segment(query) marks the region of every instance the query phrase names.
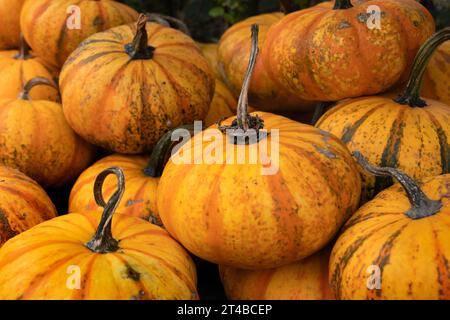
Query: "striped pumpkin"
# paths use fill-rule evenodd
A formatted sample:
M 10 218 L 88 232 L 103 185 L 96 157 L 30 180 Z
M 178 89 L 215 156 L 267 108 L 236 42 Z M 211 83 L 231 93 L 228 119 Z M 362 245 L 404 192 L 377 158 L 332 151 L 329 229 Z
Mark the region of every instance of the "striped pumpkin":
M 274 269 L 262 270 L 245 270 L 224 266 L 220 266 L 220 274 L 227 298 L 231 300 L 333 300 L 334 296 L 328 282 L 328 266 L 330 253 L 329 250 L 324 250 L 312 256 L 291 264 Z
M 91 143 L 119 153 L 141 153 L 149 151 L 166 131 L 181 124 L 204 119 L 207 113 L 214 94 L 215 81 L 211 68 L 193 40 L 180 31 L 153 23 L 146 23 L 146 17 L 142 14 L 137 24 L 120 26 L 94 35 L 82 43 L 67 61 L 61 73 L 60 82 L 64 112 L 68 122 L 77 133 Z
M 216 80 L 215 94 L 211 103 L 209 111 L 205 119 L 205 123 L 208 127 L 216 123 L 220 119 L 225 117 L 229 117 L 235 114 L 236 112 L 237 101 L 233 95 L 223 82 L 217 79 Z
M 397 184 L 382 192 L 373 200 L 361 207 L 346 224 L 332 251 L 330 262 L 330 280 L 337 299 L 385 299 L 389 300 L 434 299 L 450 299 L 450 231 L 450 174 L 443 175 L 427 179 L 419 186 L 404 174 L 390 168 L 371 168 L 371 172 L 382 175 L 395 175 L 404 186 Z
M 45 187 L 53 187 L 62 185 L 72 180 L 91 163 L 95 155 L 95 149 L 75 134 L 66 121 L 63 114 L 61 105 L 55 102 L 40 100 L 34 101 L 30 99 L 29 93 L 37 85 L 52 85 L 56 87 L 52 82 L 44 78 L 34 78 L 25 85 L 19 98 L 13 99 L 0 99 L 0 163 L 19 169 Z
M 223 79 L 227 85 L 233 92 L 237 96 L 240 92 L 249 60 L 250 52 L 250 26 L 253 24 L 258 24 L 260 29 L 260 43 L 264 42 L 267 31 L 271 25 L 279 21 L 285 14 L 278 12 L 251 17 L 240 22 L 228 29 L 220 39 L 218 51 L 219 69 Z M 260 59 L 254 69 L 255 74 L 249 90 L 249 97 L 251 105 L 261 110 L 279 113 L 309 111 L 314 107 L 314 103 L 295 98 L 295 97 L 275 84 L 269 77 Z
M 23 4 L 25 0 L 0 0 L 0 19 L 2 26 L 0 29 L 0 50 L 9 49 L 15 49 L 19 47 L 20 29 L 20 14 Z
M 450 105 L 450 41 L 447 41 L 438 48 L 433 55 L 428 65 L 424 75 L 422 90 L 422 95 L 425 97 L 437 100 L 449 105 Z
M 346 144 L 350 151 L 360 150 L 370 162 L 383 167 L 390 167 L 399 168 L 416 179 L 420 179 L 445 173 L 450 173 L 450 106 L 434 100 L 419 98 L 421 72 L 425 68 L 427 59 L 439 43 L 436 37 L 443 41 L 450 36 L 450 29 L 442 31 L 425 43 L 416 59 L 421 63 L 416 63 L 407 89 L 404 95 L 394 100 L 390 97 L 377 96 L 356 98 L 344 101 L 327 112 L 317 123 L 317 127 L 336 135 Z M 363 172 L 363 195 L 364 201 L 370 199 L 380 191 L 392 184 L 392 178 L 376 177 Z
M 0 299 L 44 300 L 63 299 L 97 300 L 197 299 L 195 266 L 187 252 L 161 228 L 137 218 L 117 213 L 112 216 L 123 192 L 124 184 L 124 177 L 119 168 L 111 168 L 99 175 L 96 186 L 101 188 L 102 182 L 110 172 L 119 176 L 119 189 L 107 203 L 103 215 L 99 212 L 75 213 L 59 217 L 41 224 L 9 240 L 0 250 Z M 99 201 L 104 204 L 100 189 L 96 188 L 95 192 Z
M 20 23 L 21 29 L 27 41 L 35 53 L 50 65 L 56 68 L 61 68 L 68 57 L 77 47 L 80 43 L 91 35 L 107 29 L 134 21 L 139 14 L 131 8 L 116 1 L 106 0 L 42 0 L 38 1 L 34 0 L 27 0 L 25 3 L 21 12 Z M 70 11 L 71 6 L 78 6 L 80 16 L 78 21 L 76 11 Z M 80 22 L 79 29 L 76 25 L 76 22 Z M 69 27 L 69 23 L 73 23 L 74 27 Z
M 17 170 L 4 166 L 0 166 L 0 247 L 9 239 L 26 230 L 46 220 L 54 218 L 57 214 L 56 209 L 52 202 L 46 193 L 36 182 Z
M 123 170 L 127 183 L 125 192 L 117 210 L 123 214 L 141 218 L 160 225 L 159 215 L 157 214 L 156 201 L 156 192 L 158 179 L 147 176 L 144 171 L 148 164 L 149 160 L 147 156 L 139 156 L 114 154 L 106 157 L 100 160 L 87 169 L 79 176 L 70 193 L 69 206 L 69 212 L 78 212 L 94 210 L 99 207 L 92 192 L 95 180 L 99 173 L 110 167 L 119 167 Z M 103 195 L 108 198 L 117 188 L 117 181 L 112 177 L 108 177 L 105 181 Z

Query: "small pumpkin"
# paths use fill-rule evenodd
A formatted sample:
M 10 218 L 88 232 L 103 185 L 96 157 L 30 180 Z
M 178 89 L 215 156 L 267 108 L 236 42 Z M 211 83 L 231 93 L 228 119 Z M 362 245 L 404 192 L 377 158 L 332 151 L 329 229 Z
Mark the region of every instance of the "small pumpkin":
M 135 217 L 114 213 L 124 191 L 125 178 L 120 168 L 109 168 L 101 173 L 96 179 L 94 191 L 97 203 L 104 208 L 104 213 L 98 212 L 75 213 L 59 217 L 43 223 L 9 240 L 0 250 L 0 299 L 44 300 L 61 300 L 66 299 L 77 300 L 184 299 L 182 300 L 197 299 L 195 266 L 187 252 L 161 228 Z M 118 181 L 118 189 L 106 204 L 101 189 L 106 177 L 111 174 L 117 175 Z
M 421 95 L 428 98 L 440 101 L 450 106 L 450 40 L 440 45 L 436 50 L 430 60 L 424 75 L 422 87 Z
M 350 151 L 360 151 L 372 163 L 379 166 L 399 168 L 414 178 L 420 180 L 426 177 L 450 172 L 450 106 L 431 99 L 421 99 L 419 96 L 421 80 L 428 60 L 437 46 L 450 37 L 450 27 L 437 33 L 424 44 L 417 55 L 408 85 L 403 95 L 396 99 L 392 99 L 391 95 L 383 96 L 372 96 L 346 100 L 330 110 L 318 121 L 317 127 L 333 134 L 342 140 L 346 144 Z M 374 177 L 363 171 L 363 200 L 369 200 L 380 191 L 392 184 L 392 179 L 384 177 Z
M 36 77 L 26 83 L 19 97 L 15 99 L 0 99 L 0 163 L 19 169 L 45 187 L 56 187 L 72 180 L 91 163 L 95 155 L 95 149 L 75 134 L 66 121 L 63 114 L 61 105 L 55 102 L 42 100 L 30 100 L 30 91 L 38 85 L 57 86 L 48 79 Z
M 0 247 L 9 239 L 26 230 L 40 223 L 53 218 L 57 216 L 56 208 L 46 193 L 36 182 L 19 171 L 15 169 L 4 166 L 0 166 Z
M 221 77 L 234 94 L 238 96 L 242 86 L 249 60 L 251 49 L 249 40 L 250 36 L 250 28 L 252 24 L 258 24 L 260 29 L 260 43 L 263 44 L 265 40 L 267 31 L 271 25 L 279 21 L 285 15 L 279 11 L 274 13 L 264 14 L 248 18 L 234 25 L 228 29 L 220 39 L 218 50 L 218 60 Z M 305 101 L 296 97 L 277 85 L 270 79 L 262 62 L 259 58 L 255 67 L 253 80 L 249 89 L 249 100 L 251 105 L 261 110 L 278 113 L 307 112 L 314 108 L 315 103 Z
M 434 299 L 450 299 L 450 272 L 448 262 L 450 258 L 450 174 L 442 175 L 426 179 L 419 185 L 406 174 L 393 168 L 382 168 L 370 165 L 360 153 L 356 153 L 361 165 L 372 174 L 394 177 L 399 183 L 382 192 L 358 210 L 345 225 L 332 251 L 330 262 L 330 281 L 337 299 L 385 299 L 389 300 Z
M 359 200 L 361 183 L 356 165 L 344 145 L 336 138 L 315 128 L 269 113 L 248 114 L 246 97 L 258 51 L 257 25 L 252 25 L 252 52 L 249 67 L 237 109 L 238 119 L 231 118 L 193 137 L 192 142 L 178 149 L 166 165 L 157 190 L 157 204 L 159 213 L 166 229 L 191 252 L 207 261 L 245 269 L 273 268 L 297 261 L 319 250 L 329 242 L 340 226 L 356 208 Z M 211 134 L 217 143 L 213 149 L 210 140 L 201 136 Z M 250 152 L 261 150 L 252 162 Z M 270 135 L 261 129 L 267 129 Z
M 330 250 L 324 250 L 300 261 L 274 269 L 262 270 L 248 270 L 238 269 L 226 266 L 220 266 L 220 275 L 228 299 L 233 300 L 333 300 L 334 296 L 328 281 L 328 267 Z
M 268 30 L 262 50 L 262 59 L 271 79 L 291 94 L 303 99 L 325 101 L 334 101 L 346 98 L 380 93 L 406 78 L 410 71 L 410 67 L 416 53 L 422 43 L 433 34 L 435 27 L 431 14 L 419 3 L 413 0 L 378 0 L 366 1 L 335 0 L 337 1 L 323 3 L 310 8 L 289 14 L 273 25 Z M 368 13 L 373 6 L 380 8 L 380 29 L 373 22 L 376 17 Z
M 134 154 L 148 152 L 165 132 L 182 124 L 205 119 L 214 94 L 215 81 L 211 68 L 192 39 L 180 31 L 154 23 L 147 23 L 146 15 L 141 15 L 137 24 L 120 26 L 94 35 L 83 42 L 67 61 L 61 73 L 60 82 L 64 113 L 69 124 L 78 134 L 91 143 L 119 153 Z
M 10 49 L 14 49 L 19 47 L 20 27 L 20 14 L 23 4 L 25 0 L 0 0 L 0 20 L 2 24 L 2 28 L 0 28 L 0 50 Z
M 203 54 L 206 58 L 210 64 L 214 73 L 214 74 L 217 79 L 221 79 L 220 68 L 219 70 L 218 53 L 218 44 L 214 43 L 198 43 L 199 46 Z
M 135 10 L 122 3 L 116 1 L 106 0 L 84 0 L 80 1 L 70 0 L 53 0 L 43 1 L 27 0 L 24 4 L 21 12 L 20 21 L 21 30 L 24 34 L 26 40 L 36 54 L 50 65 L 56 68 L 60 69 L 68 57 L 77 47 L 83 40 L 96 33 L 117 26 L 132 22 L 137 18 L 138 14 Z M 69 23 L 74 25 L 69 27 Z
M 36 77 L 52 78 L 54 71 L 46 67 L 42 60 L 29 51 L 28 45 L 21 36 L 20 49 L 17 50 L 0 51 L 0 99 L 16 99 L 26 82 Z M 30 94 L 31 99 L 41 100 L 59 101 L 59 95 L 58 90 L 52 87 L 44 86 L 37 87 Z

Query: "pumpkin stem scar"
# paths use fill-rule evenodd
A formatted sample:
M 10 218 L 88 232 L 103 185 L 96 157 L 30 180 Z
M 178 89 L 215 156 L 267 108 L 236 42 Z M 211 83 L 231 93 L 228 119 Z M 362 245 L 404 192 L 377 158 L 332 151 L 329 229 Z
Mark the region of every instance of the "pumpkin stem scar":
M 14 56 L 14 59 L 21 60 L 25 60 L 29 59 L 33 57 L 30 53 L 30 48 L 24 37 L 22 33 L 20 35 L 20 43 L 19 50 L 18 54 Z
M 155 48 L 148 45 L 148 36 L 146 28 L 147 20 L 148 22 L 148 17 L 144 14 L 140 14 L 137 22 L 136 33 L 132 42 L 125 45 L 125 52 L 129 55 L 132 60 L 147 60 L 152 59 L 154 54 Z
M 440 212 L 443 203 L 439 200 L 430 200 L 413 179 L 403 172 L 397 169 L 386 167 L 378 167 L 370 164 L 366 158 L 358 151 L 354 151 L 353 155 L 364 170 L 376 176 L 389 177 L 395 178 L 401 185 L 404 189 L 410 201 L 411 207 L 405 214 L 405 215 L 414 220 L 428 217 Z
M 144 174 L 150 177 L 157 178 L 161 177 L 165 166 L 170 157 L 173 148 L 181 143 L 186 143 L 189 139 L 184 139 L 180 142 L 179 140 L 175 141 L 172 140 L 173 133 L 178 130 L 188 130 L 191 136 L 194 134 L 194 125 L 186 125 L 180 126 L 171 130 L 164 134 L 153 149 L 147 166 L 144 170 Z M 183 138 L 181 135 L 179 138 Z
M 112 223 L 112 217 L 122 197 L 125 190 L 125 178 L 122 169 L 118 167 L 112 167 L 105 170 L 98 175 L 95 181 L 94 188 L 94 196 L 97 204 L 105 209 L 104 210 L 99 225 L 92 239 L 84 245 L 89 249 L 94 252 L 103 254 L 117 251 L 119 248 L 119 242 L 113 238 L 111 229 Z M 105 203 L 102 193 L 102 189 L 105 179 L 111 174 L 117 175 L 118 183 L 118 188 L 114 194 L 111 197 L 107 203 Z
M 351 0 L 336 0 L 334 5 L 333 10 L 348 9 L 353 7 L 352 3 L 351 5 Z
M 232 142 L 236 144 L 245 144 L 256 143 L 262 138 L 267 136 L 267 133 L 260 135 L 260 130 L 264 128 L 264 120 L 257 115 L 253 116 L 248 113 L 248 93 L 254 68 L 255 67 L 259 51 L 258 44 L 259 27 L 256 23 L 251 26 L 251 41 L 252 43 L 249 63 L 244 80 L 237 107 L 237 116 L 230 126 L 221 126 L 222 119 L 218 121 L 218 129 L 227 134 Z
M 420 93 L 423 76 L 430 58 L 438 46 L 444 42 L 450 40 L 450 27 L 447 27 L 436 33 L 423 44 L 419 50 L 414 60 L 410 77 L 404 93 L 393 101 L 403 105 L 408 105 L 412 107 L 424 107 L 428 105 L 424 100 L 420 98 Z
M 42 77 L 35 77 L 30 80 L 23 86 L 22 90 L 19 94 L 18 99 L 25 100 L 30 100 L 30 96 L 29 95 L 32 88 L 38 85 L 45 85 L 50 86 L 58 90 L 58 87 L 55 82 L 46 78 Z

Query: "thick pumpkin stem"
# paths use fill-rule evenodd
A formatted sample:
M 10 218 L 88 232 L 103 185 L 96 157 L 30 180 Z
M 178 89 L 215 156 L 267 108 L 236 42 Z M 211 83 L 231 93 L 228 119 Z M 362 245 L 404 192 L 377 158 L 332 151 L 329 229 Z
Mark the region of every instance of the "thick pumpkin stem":
M 35 77 L 28 81 L 24 86 L 18 97 L 18 99 L 25 100 L 30 100 L 30 95 L 29 95 L 32 88 L 38 85 L 45 85 L 50 86 L 58 90 L 58 87 L 55 82 L 46 78 L 42 77 Z
M 439 31 L 426 41 L 419 50 L 414 60 L 412 70 L 405 92 L 394 101 L 400 104 L 407 105 L 414 107 L 424 107 L 427 105 L 425 101 L 420 98 L 420 94 L 423 77 L 424 74 L 429 61 L 437 47 L 444 42 L 450 40 L 450 27 L 448 27 Z
M 19 52 L 14 58 L 18 60 L 26 60 L 32 58 L 32 56 L 30 53 L 30 48 L 24 37 L 22 33 L 20 35 L 20 41 Z
M 351 5 L 351 0 L 336 0 L 334 5 L 333 10 L 348 9 L 353 7 L 352 3 Z
M 235 144 L 247 144 L 259 141 L 260 137 L 259 132 L 264 126 L 264 121 L 256 115 L 257 116 L 251 116 L 248 112 L 248 93 L 253 73 L 256 63 L 259 51 L 258 44 L 258 40 L 259 28 L 257 24 L 253 24 L 251 27 L 251 41 L 252 43 L 249 63 L 244 80 L 237 107 L 237 116 L 230 126 L 222 126 L 221 124 L 222 120 L 219 120 L 218 125 L 219 129 L 228 135 Z
M 145 60 L 152 59 L 154 54 L 155 48 L 148 45 L 148 36 L 146 26 L 148 19 L 145 14 L 140 14 L 137 23 L 136 33 L 132 42 L 132 43 L 125 45 L 125 50 L 132 60 Z
M 112 217 L 122 197 L 125 190 L 125 180 L 123 170 L 117 167 L 112 167 L 100 173 L 97 177 L 94 186 L 94 194 L 96 202 L 99 206 L 103 207 L 104 209 L 100 222 L 95 234 L 91 240 L 84 245 L 95 253 L 108 253 L 117 251 L 119 248 L 119 242 L 113 238 L 111 226 L 112 226 Z M 118 189 L 111 197 L 106 204 L 102 194 L 102 189 L 105 179 L 111 174 L 117 175 L 118 183 Z
M 157 178 L 161 177 L 165 166 L 171 155 L 173 148 L 181 143 L 179 140 L 173 140 L 173 133 L 180 129 L 188 130 L 191 136 L 194 134 L 194 125 L 185 125 L 176 128 L 169 131 L 161 138 L 153 149 L 149 162 L 147 166 L 144 170 L 144 174 L 150 177 Z
M 151 22 L 155 22 L 161 25 L 172 28 L 176 29 L 190 36 L 190 31 L 186 24 L 181 20 L 170 16 L 160 14 L 152 13 L 148 13 L 147 16 L 147 21 Z
M 425 193 L 421 190 L 419 185 L 410 177 L 408 175 L 397 169 L 386 167 L 378 167 L 370 164 L 366 158 L 357 150 L 353 155 L 364 170 L 376 176 L 395 178 L 403 187 L 408 197 L 412 207 L 404 214 L 412 219 L 419 219 L 434 215 L 440 211 L 442 207 L 442 202 L 439 200 L 432 200 L 427 197 Z

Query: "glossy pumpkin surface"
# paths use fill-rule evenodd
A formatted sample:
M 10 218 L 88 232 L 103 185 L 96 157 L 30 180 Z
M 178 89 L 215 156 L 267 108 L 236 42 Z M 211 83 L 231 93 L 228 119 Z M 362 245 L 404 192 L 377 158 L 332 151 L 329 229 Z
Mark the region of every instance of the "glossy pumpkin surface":
M 18 48 L 19 44 L 20 32 L 20 14 L 22 6 L 25 0 L 0 0 L 0 20 L 2 24 L 2 28 L 0 30 L 0 50 L 9 49 L 13 49 Z

